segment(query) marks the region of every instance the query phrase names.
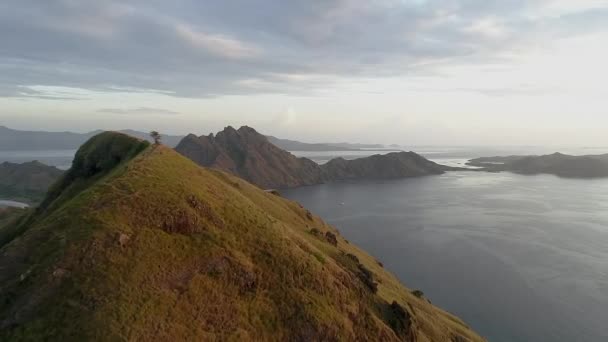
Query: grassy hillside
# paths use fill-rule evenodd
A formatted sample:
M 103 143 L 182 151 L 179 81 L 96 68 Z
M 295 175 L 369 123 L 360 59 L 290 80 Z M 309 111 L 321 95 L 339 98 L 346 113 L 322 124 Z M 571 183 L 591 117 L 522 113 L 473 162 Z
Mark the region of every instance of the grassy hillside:
M 19 226 L 18 234 L 4 239 L 0 246 L 0 340 L 102 340 L 211 341 L 215 340 L 338 341 L 342 340 L 423 341 L 481 341 L 479 337 L 457 318 L 437 308 L 404 287 L 372 257 L 346 241 L 331 227 L 299 205 L 220 171 L 201 168 L 172 150 L 162 146 L 144 146 L 140 141 L 114 133 L 106 133 L 87 143 L 79 152 L 74 167 L 53 190 L 42 207 Z

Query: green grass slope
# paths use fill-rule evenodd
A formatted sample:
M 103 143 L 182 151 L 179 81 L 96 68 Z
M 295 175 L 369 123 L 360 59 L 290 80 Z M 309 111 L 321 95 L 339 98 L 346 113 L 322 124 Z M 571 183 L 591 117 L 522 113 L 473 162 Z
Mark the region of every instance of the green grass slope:
M 354 341 L 482 341 L 463 322 L 415 295 L 402 285 L 373 258 L 346 241 L 331 227 L 296 203 L 264 191 L 242 180 L 219 171 L 201 168 L 172 150 L 162 146 L 143 146 L 142 142 L 116 133 L 104 133 L 85 144 L 78 154 L 72 170 L 53 189 L 42 207 L 21 223 L 18 234 L 5 239 L 0 248 L 0 340 L 23 341 L 55 340 L 150 341 Z

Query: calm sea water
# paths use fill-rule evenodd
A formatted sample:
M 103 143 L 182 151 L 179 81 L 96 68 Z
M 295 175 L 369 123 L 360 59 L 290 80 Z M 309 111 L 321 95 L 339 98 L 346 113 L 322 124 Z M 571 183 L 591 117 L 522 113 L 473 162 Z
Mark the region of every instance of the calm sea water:
M 497 174 L 465 171 L 412 179 L 328 184 L 281 191 L 284 196 L 296 200 L 340 229 L 344 236 L 377 257 L 410 288 L 421 289 L 432 302 L 457 315 L 491 341 L 608 341 L 608 180 L 567 180 L 548 175 L 526 176 L 504 173 Z
M 410 288 L 423 290 L 432 302 L 456 314 L 491 341 L 608 341 L 608 180 L 569 180 L 547 175 L 525 176 L 508 173 L 452 172 L 443 175 L 401 180 L 326 184 L 282 191 L 285 196 L 298 201 L 340 229 L 343 235 L 377 257 Z M 572 154 L 598 154 L 608 152 L 607 148 L 501 148 L 473 149 L 466 147 L 417 147 L 411 149 L 439 163 L 454 166 L 463 166 L 467 159 L 484 156 L 519 154 L 541 154 L 559 151 Z M 23 162 L 36 160 L 65 169 L 69 169 L 75 150 L 39 151 L 0 152 L 0 161 Z M 352 159 L 378 153 L 374 151 L 349 152 L 332 151 L 328 152 L 293 152 L 321 163 L 338 156 Z

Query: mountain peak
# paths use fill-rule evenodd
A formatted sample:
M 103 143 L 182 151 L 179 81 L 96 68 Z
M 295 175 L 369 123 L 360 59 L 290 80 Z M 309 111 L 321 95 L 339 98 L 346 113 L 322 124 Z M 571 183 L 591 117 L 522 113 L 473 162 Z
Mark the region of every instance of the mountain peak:
M 89 184 L 113 171 L 115 167 L 131 159 L 150 145 L 147 141 L 142 140 L 120 132 L 113 132 L 107 131 L 94 136 L 79 148 L 75 155 L 72 166 L 54 186 L 50 190 L 46 198 L 40 206 L 39 210 L 44 210 L 53 204 L 54 201 L 59 200 L 64 201 L 76 195 L 85 187 Z

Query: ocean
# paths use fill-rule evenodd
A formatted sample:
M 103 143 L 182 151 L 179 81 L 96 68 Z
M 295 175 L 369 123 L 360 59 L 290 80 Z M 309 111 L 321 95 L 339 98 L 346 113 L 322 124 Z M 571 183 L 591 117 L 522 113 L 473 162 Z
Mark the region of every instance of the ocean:
M 374 255 L 409 288 L 422 290 L 433 303 L 460 317 L 490 341 L 507 342 L 530 341 L 608 341 L 607 315 L 608 309 L 608 179 L 585 180 L 560 178 L 549 175 L 526 176 L 509 173 L 493 173 L 458 171 L 436 176 L 385 181 L 346 182 L 311 186 L 281 191 L 285 197 L 296 200 L 338 228 L 345 237 Z M 557 151 L 573 154 L 598 154 L 608 152 L 602 148 L 522 148 L 416 147 L 411 149 L 434 161 L 451 166 L 464 166 L 467 159 L 484 156 L 519 154 L 543 154 Z M 69 167 L 75 151 L 0 152 L 0 161 L 24 162 L 36 159 L 65 169 Z M 374 151 L 347 152 L 332 151 L 328 152 L 293 152 L 322 163 L 337 155 L 350 159 L 378 153 Z
M 422 290 L 433 303 L 457 315 L 490 341 L 506 342 L 529 341 L 608 341 L 607 315 L 608 309 L 608 179 L 585 180 L 560 178 L 550 175 L 527 176 L 510 173 L 494 173 L 459 171 L 436 176 L 385 181 L 345 182 L 312 186 L 280 191 L 284 196 L 297 201 L 339 229 L 343 236 L 374 255 L 409 288 Z M 468 158 L 494 154 L 487 151 L 429 149 L 424 155 L 440 163 L 462 166 Z

